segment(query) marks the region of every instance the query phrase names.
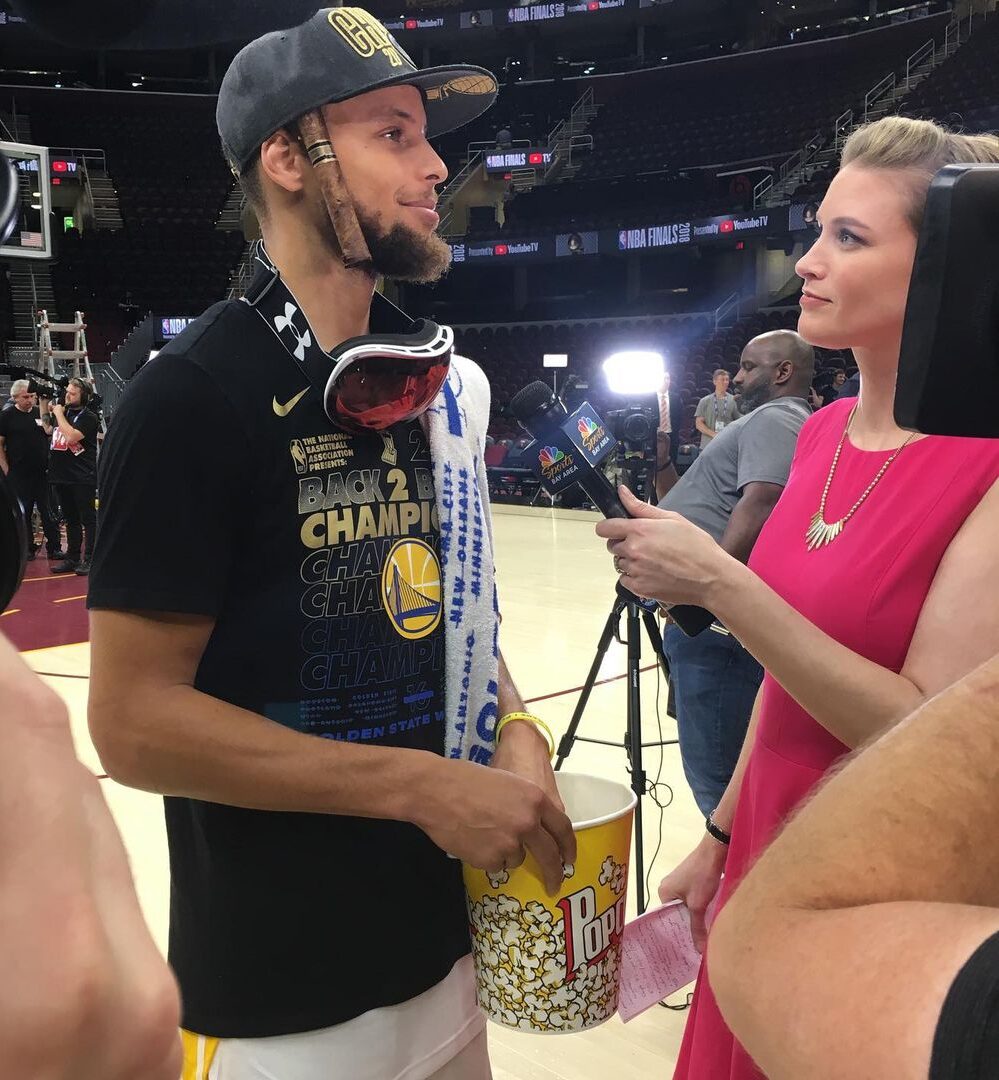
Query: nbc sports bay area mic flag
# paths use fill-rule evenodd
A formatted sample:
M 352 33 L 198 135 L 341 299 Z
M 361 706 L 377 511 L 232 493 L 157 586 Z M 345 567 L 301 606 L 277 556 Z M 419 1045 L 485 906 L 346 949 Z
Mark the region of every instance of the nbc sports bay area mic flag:
M 561 493 L 578 481 L 581 476 L 580 463 L 584 468 L 598 466 L 616 446 L 616 442 L 594 408 L 588 402 L 584 402 L 560 424 L 552 422 L 542 434 L 525 450 L 525 454 L 546 490 L 553 496 Z

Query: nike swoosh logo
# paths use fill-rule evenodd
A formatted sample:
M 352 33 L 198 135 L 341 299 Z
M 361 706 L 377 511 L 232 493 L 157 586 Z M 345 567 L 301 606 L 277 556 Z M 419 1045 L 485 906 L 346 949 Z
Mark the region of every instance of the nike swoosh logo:
M 308 386 L 283 405 L 279 404 L 275 396 L 272 400 L 272 405 L 275 415 L 282 418 L 287 416 L 294 408 L 308 391 Z

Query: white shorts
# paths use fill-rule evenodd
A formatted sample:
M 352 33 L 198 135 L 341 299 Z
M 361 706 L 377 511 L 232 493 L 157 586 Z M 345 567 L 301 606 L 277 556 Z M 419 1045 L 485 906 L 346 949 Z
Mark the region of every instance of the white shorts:
M 476 1003 L 474 971 L 470 955 L 460 959 L 445 980 L 418 997 L 394 1006 L 373 1010 L 346 1023 L 319 1030 L 290 1035 L 248 1039 L 219 1039 L 183 1031 L 184 1061 L 182 1080 L 491 1080 L 484 1017 Z

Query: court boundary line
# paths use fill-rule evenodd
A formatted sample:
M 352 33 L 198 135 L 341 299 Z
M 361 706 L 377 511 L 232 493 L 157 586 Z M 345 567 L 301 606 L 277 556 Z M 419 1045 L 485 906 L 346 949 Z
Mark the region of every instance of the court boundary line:
M 582 691 L 584 687 L 581 685 L 547 694 L 525 699 L 525 705 L 553 699 Z M 604 685 L 625 679 L 629 673 L 626 672 L 594 681 L 593 687 Z M 640 668 L 638 673 L 645 673 L 655 669 L 659 664 L 651 664 Z

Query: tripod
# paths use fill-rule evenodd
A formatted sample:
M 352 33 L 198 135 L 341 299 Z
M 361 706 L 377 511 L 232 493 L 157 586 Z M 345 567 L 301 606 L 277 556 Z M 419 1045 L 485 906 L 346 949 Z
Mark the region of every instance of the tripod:
M 642 743 L 639 676 L 641 652 L 641 618 L 663 674 L 669 679 L 669 668 L 662 650 L 662 638 L 653 615 L 639 604 L 634 596 L 618 585 L 618 594 L 600 637 L 595 656 L 567 730 L 559 743 L 555 767 L 557 772 L 577 741 L 612 746 L 624 746 L 630 766 L 631 786 L 637 797 L 635 816 L 635 860 L 637 880 L 637 905 L 639 915 L 646 911 L 642 800 L 647 791 L 647 777 L 643 767 L 642 748 L 677 744 L 677 740 Z M 620 618 L 625 612 L 627 616 L 625 642 L 627 646 L 627 727 L 622 743 L 577 736 L 577 729 L 611 640 L 621 641 L 619 634 Z

